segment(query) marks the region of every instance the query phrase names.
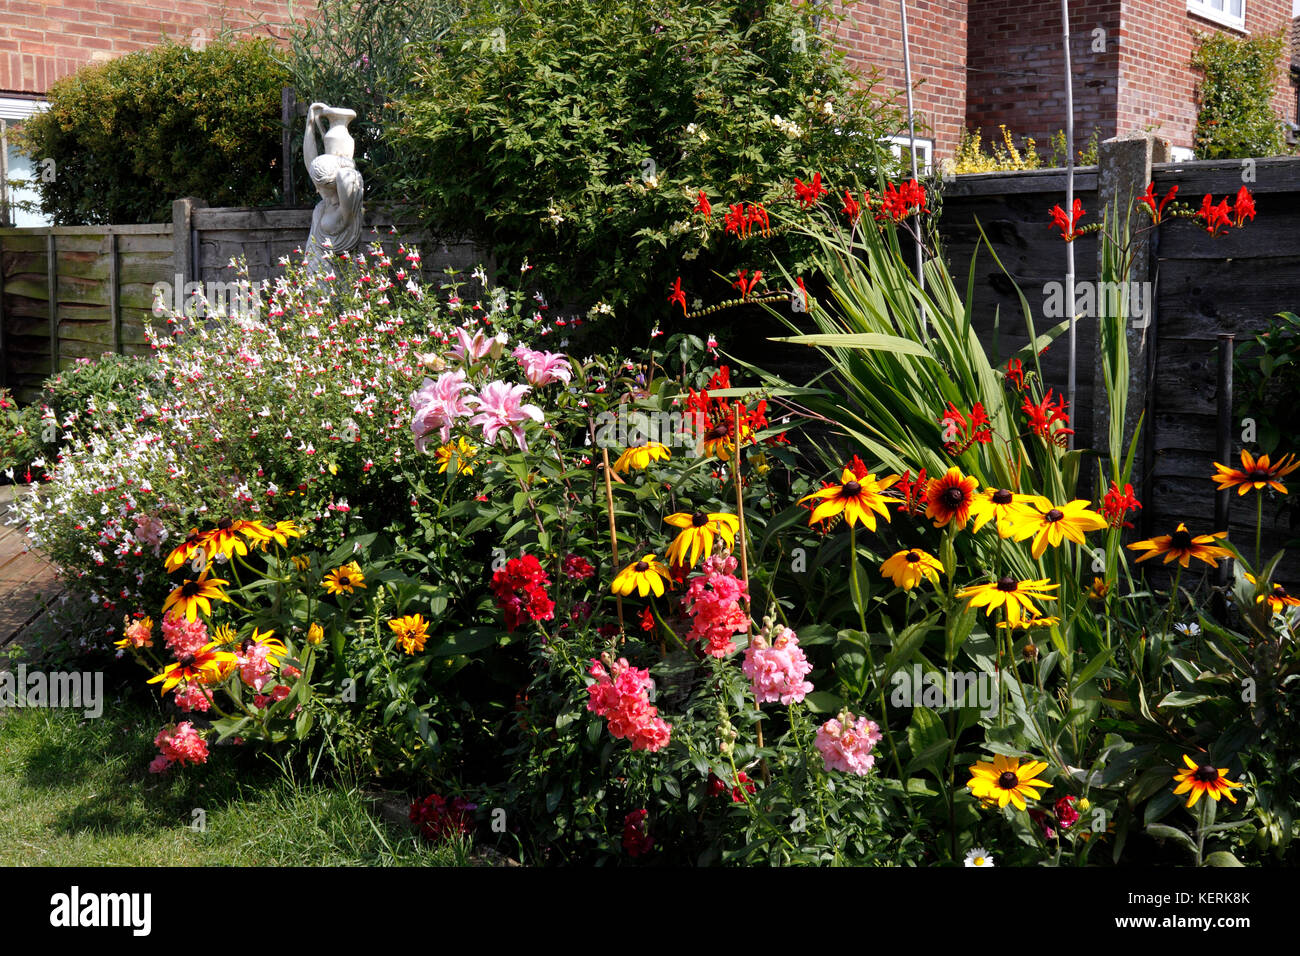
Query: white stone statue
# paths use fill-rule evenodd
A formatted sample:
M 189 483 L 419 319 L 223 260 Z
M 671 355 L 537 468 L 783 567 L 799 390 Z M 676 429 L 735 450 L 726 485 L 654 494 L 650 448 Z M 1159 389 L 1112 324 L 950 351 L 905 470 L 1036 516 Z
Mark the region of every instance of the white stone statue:
M 355 111 L 315 102 L 309 106 L 303 145 L 304 159 L 310 176 L 321 197 L 313 212 L 311 230 L 304 259 L 310 273 L 324 273 L 330 268 L 323 258 L 327 247 L 334 253 L 351 250 L 358 245 L 364 216 L 364 181 L 353 160 L 354 142 L 346 125 L 357 116 Z M 319 127 L 325 152 L 320 152 L 316 140 L 316 132 Z

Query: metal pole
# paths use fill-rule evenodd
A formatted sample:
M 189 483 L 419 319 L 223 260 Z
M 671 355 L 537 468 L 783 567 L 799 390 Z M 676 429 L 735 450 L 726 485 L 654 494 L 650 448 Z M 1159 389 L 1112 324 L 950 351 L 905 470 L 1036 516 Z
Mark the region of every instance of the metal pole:
M 1061 0 L 1062 16 L 1066 110 L 1066 148 L 1067 152 L 1066 213 L 1072 220 L 1074 199 L 1074 129 L 1069 14 L 1068 0 Z M 1067 401 L 1070 415 L 1077 420 L 1076 395 L 1076 331 L 1077 321 L 1075 291 L 1075 263 L 1073 242 L 1066 242 L 1067 266 L 1065 289 L 1069 313 Z M 1072 432 L 1068 437 L 1068 448 L 1074 448 L 1075 437 Z
M 900 14 L 904 63 L 906 98 L 909 138 L 910 167 L 913 180 L 918 180 L 918 171 L 916 155 L 915 117 L 913 108 L 912 75 L 910 57 L 909 35 L 906 6 L 906 0 L 900 0 Z M 915 260 L 916 272 L 921 292 L 925 291 L 925 279 L 923 269 L 923 249 L 919 225 L 916 225 L 914 234 L 915 244 Z M 923 336 L 927 335 L 927 318 L 923 302 L 921 308 L 921 323 Z
M 1217 429 L 1218 433 L 1218 462 L 1231 465 L 1233 425 L 1232 415 L 1233 405 L 1233 369 L 1234 333 L 1218 333 Z M 1227 530 L 1228 526 L 1231 491 L 1226 489 L 1216 493 L 1214 531 Z M 1220 562 L 1216 570 L 1216 583 L 1224 585 L 1228 584 L 1228 562 Z

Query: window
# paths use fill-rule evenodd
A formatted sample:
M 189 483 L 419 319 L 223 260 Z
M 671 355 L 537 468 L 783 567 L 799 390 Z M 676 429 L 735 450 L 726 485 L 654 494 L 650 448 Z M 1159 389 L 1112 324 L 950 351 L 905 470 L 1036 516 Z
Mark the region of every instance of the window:
M 918 174 L 929 173 L 933 156 L 933 140 L 918 137 L 915 141 L 917 166 Z M 911 142 L 908 136 L 892 136 L 887 138 L 890 150 L 899 160 L 905 170 L 910 172 L 910 148 Z
M 1244 4 L 1245 0 L 1187 0 L 1187 7 L 1189 12 L 1213 21 L 1236 29 L 1245 32 Z
M 0 227 L 8 226 L 27 227 L 49 225 L 48 221 L 39 214 L 15 208 L 16 203 L 36 203 L 39 198 L 35 190 L 28 186 L 9 187 L 5 181 L 27 183 L 34 182 L 38 171 L 31 158 L 17 150 L 9 133 L 18 122 L 46 108 L 47 103 L 37 100 L 0 97 L 0 138 L 6 146 L 0 159 Z

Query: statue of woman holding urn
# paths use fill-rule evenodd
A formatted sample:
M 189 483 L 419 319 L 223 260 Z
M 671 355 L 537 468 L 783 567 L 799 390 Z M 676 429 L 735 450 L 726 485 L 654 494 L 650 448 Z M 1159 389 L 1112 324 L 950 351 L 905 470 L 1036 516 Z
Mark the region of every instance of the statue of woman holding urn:
M 358 243 L 364 216 L 364 181 L 353 160 L 354 142 L 346 126 L 356 115 L 355 111 L 315 102 L 309 106 L 303 145 L 304 159 L 310 176 L 321 197 L 313 212 L 311 230 L 305 255 L 305 262 L 310 273 L 324 273 L 330 268 L 325 261 L 327 249 L 335 254 L 353 249 Z M 318 150 L 315 133 L 319 127 L 325 152 Z

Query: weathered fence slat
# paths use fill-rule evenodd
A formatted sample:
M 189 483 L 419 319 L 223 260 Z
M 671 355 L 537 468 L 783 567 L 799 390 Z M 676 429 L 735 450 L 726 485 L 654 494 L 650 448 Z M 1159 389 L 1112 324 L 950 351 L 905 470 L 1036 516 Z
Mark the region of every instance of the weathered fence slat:
M 60 366 L 58 332 L 58 294 L 57 283 L 58 279 L 56 238 L 53 231 L 46 236 L 47 262 L 46 270 L 47 276 L 50 345 L 50 375 L 57 374 Z

